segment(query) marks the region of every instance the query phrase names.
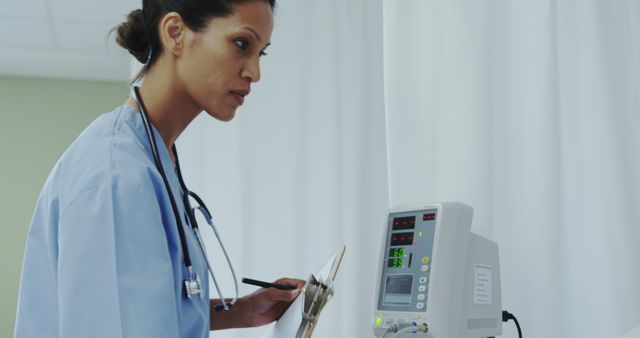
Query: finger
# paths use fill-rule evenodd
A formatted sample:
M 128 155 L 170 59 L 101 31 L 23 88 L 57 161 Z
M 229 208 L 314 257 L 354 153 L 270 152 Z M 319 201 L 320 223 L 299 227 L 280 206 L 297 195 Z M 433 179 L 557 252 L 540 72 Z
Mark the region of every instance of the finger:
M 277 280 L 273 283 L 286 286 L 291 286 L 296 288 L 299 289 L 304 287 L 306 283 L 306 281 L 298 279 L 286 278 L 282 278 Z
M 299 295 L 301 291 L 301 289 L 289 290 L 281 290 L 273 288 L 269 288 L 266 292 L 267 292 L 267 297 L 273 301 L 277 301 L 290 302 L 296 299 Z

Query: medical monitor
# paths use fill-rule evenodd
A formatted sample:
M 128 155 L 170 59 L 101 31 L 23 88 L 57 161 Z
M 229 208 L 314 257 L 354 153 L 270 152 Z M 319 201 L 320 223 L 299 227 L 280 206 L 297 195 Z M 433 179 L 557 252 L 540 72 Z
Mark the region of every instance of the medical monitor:
M 373 327 L 376 337 L 382 337 L 389 327 L 395 324 L 411 323 L 426 324 L 430 330 L 422 336 L 438 338 L 466 338 L 495 336 L 501 334 L 501 309 L 500 286 L 497 245 L 471 232 L 472 208 L 460 203 L 438 203 L 438 204 L 393 208 L 386 214 L 380 246 L 373 316 Z M 421 334 L 409 334 L 401 337 L 414 337 Z

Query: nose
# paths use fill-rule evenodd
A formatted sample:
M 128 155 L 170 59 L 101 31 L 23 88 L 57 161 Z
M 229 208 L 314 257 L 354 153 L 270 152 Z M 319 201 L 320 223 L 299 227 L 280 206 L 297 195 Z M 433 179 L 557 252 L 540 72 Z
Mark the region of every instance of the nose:
M 259 57 L 249 59 L 242 70 L 241 76 L 251 82 L 257 82 L 259 81 L 261 76 L 260 71 L 260 62 Z

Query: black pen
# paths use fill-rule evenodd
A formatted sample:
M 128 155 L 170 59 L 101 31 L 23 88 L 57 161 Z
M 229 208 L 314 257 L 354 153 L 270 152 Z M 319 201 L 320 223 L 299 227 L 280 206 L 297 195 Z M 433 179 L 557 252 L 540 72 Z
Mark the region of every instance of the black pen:
M 297 289 L 296 287 L 292 286 L 275 284 L 257 280 L 246 278 L 242 278 L 242 283 L 258 286 L 266 288 L 272 287 L 281 290 L 293 290 Z

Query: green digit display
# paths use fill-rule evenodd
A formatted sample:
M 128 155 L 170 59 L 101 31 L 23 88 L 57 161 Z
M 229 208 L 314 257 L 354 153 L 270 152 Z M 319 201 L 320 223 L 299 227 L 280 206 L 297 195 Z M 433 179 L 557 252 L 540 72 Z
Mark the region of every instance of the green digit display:
M 407 250 L 404 248 L 391 248 L 389 251 L 388 263 L 387 266 L 391 268 L 404 268 L 404 260 L 407 256 Z
M 391 258 L 388 260 L 388 264 L 387 266 L 391 268 L 404 268 L 404 262 L 402 258 Z
M 390 257 L 394 257 L 399 258 L 406 257 L 405 250 L 404 248 L 396 248 L 390 250 Z

